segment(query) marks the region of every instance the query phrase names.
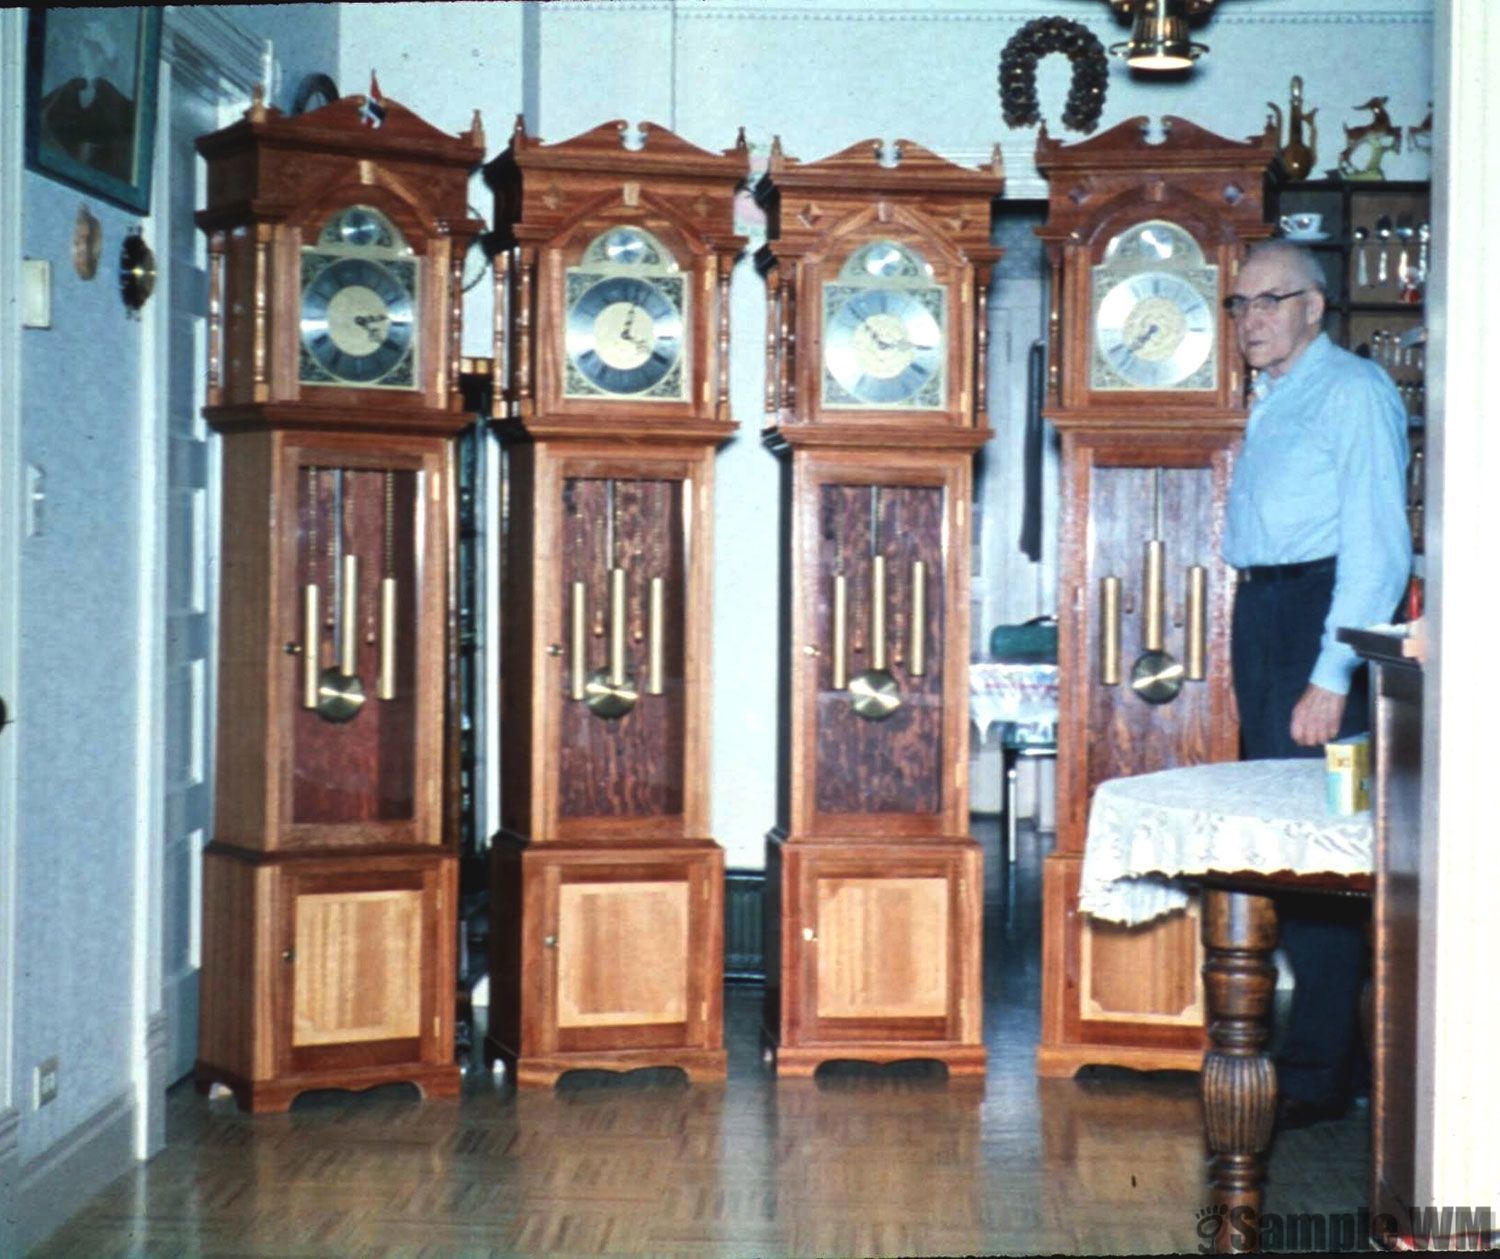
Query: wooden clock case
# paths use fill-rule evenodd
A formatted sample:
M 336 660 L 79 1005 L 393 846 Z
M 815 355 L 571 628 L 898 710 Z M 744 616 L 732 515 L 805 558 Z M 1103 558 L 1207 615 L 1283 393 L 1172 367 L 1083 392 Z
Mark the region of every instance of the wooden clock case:
M 1092 792 L 1104 779 L 1238 757 L 1238 731 L 1231 715 L 1229 636 L 1234 574 L 1219 557 L 1230 473 L 1246 416 L 1242 362 L 1222 303 L 1246 246 L 1270 234 L 1263 220 L 1263 180 L 1276 148 L 1273 132 L 1246 142 L 1228 141 L 1179 118 L 1168 117 L 1160 143 L 1147 142 L 1145 118 L 1131 119 L 1093 138 L 1066 147 L 1041 133 L 1036 162 L 1050 186 L 1048 219 L 1040 230 L 1052 267 L 1046 417 L 1062 435 L 1059 625 L 1058 829 L 1055 850 L 1045 860 L 1043 887 L 1043 1024 L 1037 1062 L 1042 1075 L 1070 1075 L 1085 1064 L 1197 1070 L 1205 1046 L 1197 908 L 1134 929 L 1096 921 L 1078 912 L 1078 888 Z M 1200 389 L 1094 389 L 1091 280 L 1111 240 L 1149 220 L 1164 220 L 1187 230 L 1217 274 L 1217 369 Z M 1147 543 L 1161 539 L 1164 647 L 1180 661 L 1190 657 L 1189 637 L 1201 648 L 1202 666 L 1168 702 L 1148 703 L 1131 687 L 1130 661 L 1148 646 Z M 1103 658 L 1106 637 L 1122 645 L 1118 681 L 1109 681 Z M 1187 589 L 1193 568 L 1203 569 L 1197 634 Z M 1117 579 L 1121 611 L 1111 623 L 1101 582 Z
M 358 95 L 293 119 L 263 105 L 259 92 L 243 119 L 197 141 L 208 166 L 208 205 L 196 217 L 209 238 L 209 352 L 206 421 L 223 435 L 223 524 L 215 829 L 204 864 L 204 922 L 198 1087 L 221 1083 L 250 1111 L 285 1110 L 302 1090 L 412 1082 L 427 1096 L 456 1096 L 460 1080 L 454 1057 L 456 886 L 452 605 L 452 436 L 468 422 L 458 394 L 459 271 L 466 246 L 484 226 L 467 216 L 467 179 L 484 157 L 478 118 L 466 134 L 448 136 L 389 99 L 381 127 L 366 125 Z M 415 283 L 412 369 L 399 388 L 311 383 L 300 345 L 304 254 L 335 215 L 350 205 L 367 207 L 404 243 Z M 334 675 L 343 691 L 319 690 Z
M 756 197 L 767 209 L 770 241 L 757 259 L 768 284 L 767 445 L 784 459 L 783 742 L 779 820 L 768 841 L 765 1034 L 781 1076 L 807 1076 L 831 1059 L 938 1059 L 955 1075 L 980 1075 L 985 1069 L 981 1005 L 982 873 L 980 848 L 968 833 L 967 679 L 969 594 L 968 547 L 972 455 L 989 436 L 984 385 L 987 285 L 1001 251 L 990 244 L 991 204 L 1004 187 L 998 152 L 991 168 L 965 169 L 905 140 L 885 162 L 880 141 L 869 141 L 808 165 L 783 156 L 778 140 Z M 840 275 L 865 246 L 885 241 L 909 251 L 928 268 L 929 306 L 942 310 L 946 335 L 939 388 L 920 394 L 926 405 L 853 406 L 824 379 L 825 299 L 832 307 Z M 899 687 L 900 706 L 882 721 L 856 716 L 847 686 L 882 672 Z M 887 569 L 884 600 L 877 600 L 876 551 Z
M 575 1068 L 677 1067 L 694 1080 L 722 1078 L 723 852 L 709 834 L 713 454 L 733 433 L 728 396 L 729 280 L 745 241 L 734 233 L 733 197 L 749 171 L 745 140 L 719 155 L 701 150 L 663 128 L 643 122 L 639 147 L 626 148 L 626 123 L 610 122 L 562 143 L 542 144 L 517 123 L 510 147 L 484 170 L 495 197 L 497 432 L 507 456 L 502 593 L 502 827 L 492 846 L 491 999 L 486 1056 L 501 1061 L 521 1085 L 548 1084 Z M 618 229 L 641 232 L 671 260 L 684 317 L 675 387 L 623 396 L 587 395 L 568 351 L 570 280 L 594 244 Z M 601 715 L 583 697 L 613 664 L 617 621 L 621 672 L 638 692 L 627 712 Z M 611 569 L 621 574 L 616 604 Z

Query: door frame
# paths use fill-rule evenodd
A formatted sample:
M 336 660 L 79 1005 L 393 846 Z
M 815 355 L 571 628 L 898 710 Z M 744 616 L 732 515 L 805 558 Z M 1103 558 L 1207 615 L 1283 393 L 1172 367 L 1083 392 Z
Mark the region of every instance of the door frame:
M 140 498 L 137 623 L 137 768 L 134 819 L 134 940 L 132 1020 L 137 1157 L 146 1160 L 164 1147 L 169 1038 L 164 990 L 164 866 L 163 849 L 165 754 L 162 737 L 166 688 L 166 576 L 158 562 L 167 536 L 169 475 L 167 408 L 170 385 L 163 349 L 169 335 L 170 251 L 164 247 L 172 198 L 170 148 L 173 72 L 188 76 L 218 103 L 220 124 L 229 122 L 249 101 L 253 88 L 273 75 L 274 61 L 270 44 L 249 34 L 219 7 L 171 6 L 164 13 L 153 184 L 156 214 L 142 225 L 157 254 L 156 301 L 144 309 L 141 341 L 139 438 Z M 192 951 L 197 955 L 201 926 L 194 913 Z M 214 729 L 210 711 L 204 731 Z
M 0 164 L 0 259 L 0 310 L 7 314 L 0 322 L 0 697 L 6 701 L 10 721 L 14 721 L 19 679 L 20 541 L 23 529 L 24 472 L 20 456 L 21 348 L 22 329 L 10 312 L 18 310 L 22 245 L 20 207 L 22 203 L 23 163 L 13 160 Z M 15 1001 L 17 832 L 16 805 L 18 731 L 8 726 L 0 732 L 0 1120 L 0 1187 L 0 1245 L 0 1251 L 9 1251 L 7 1221 L 15 1216 L 7 1197 L 15 1180 L 20 1118 L 13 1059 Z M 23 152 L 24 9 L 0 9 L 0 150 L 15 156 Z

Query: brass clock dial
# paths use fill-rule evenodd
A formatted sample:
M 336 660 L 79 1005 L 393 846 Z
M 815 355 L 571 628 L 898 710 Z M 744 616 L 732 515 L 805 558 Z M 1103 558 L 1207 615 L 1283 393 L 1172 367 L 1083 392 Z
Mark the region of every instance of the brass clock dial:
M 416 384 L 415 347 L 417 343 L 418 261 L 404 254 L 399 234 L 383 215 L 369 207 L 353 206 L 338 214 L 320 235 L 317 247 L 303 250 L 302 264 L 300 377 L 303 383 L 362 387 L 413 388 Z
M 580 265 L 566 272 L 564 346 L 566 359 L 564 392 L 569 397 L 676 399 L 686 397 L 686 284 L 672 257 L 649 233 L 635 227 L 618 227 L 601 234 L 586 250 Z
M 1093 350 L 1090 385 L 1095 389 L 1150 390 L 1209 389 L 1215 385 L 1219 333 L 1217 268 L 1204 265 L 1201 251 L 1191 236 L 1176 226 L 1157 219 L 1132 228 L 1109 244 L 1104 263 L 1094 269 Z
M 603 392 L 615 395 L 639 395 L 660 384 L 680 361 L 683 343 L 683 321 L 680 307 L 681 287 L 666 289 L 650 280 L 624 275 L 603 276 L 579 294 L 568 309 L 566 342 L 569 359 L 586 380 Z
M 838 281 L 824 285 L 823 396 L 824 406 L 864 409 L 933 409 L 944 405 L 945 319 L 945 289 L 932 283 L 931 269 L 917 253 L 892 241 L 878 241 L 860 248 L 842 269 Z

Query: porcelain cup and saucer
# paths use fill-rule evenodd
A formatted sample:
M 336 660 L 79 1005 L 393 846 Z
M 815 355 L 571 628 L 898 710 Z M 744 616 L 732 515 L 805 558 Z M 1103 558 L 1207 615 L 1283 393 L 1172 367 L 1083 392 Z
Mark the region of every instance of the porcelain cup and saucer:
M 1322 214 L 1311 212 L 1296 212 L 1280 216 L 1279 223 L 1284 239 L 1303 243 L 1325 241 L 1329 239 L 1329 234 L 1322 230 Z

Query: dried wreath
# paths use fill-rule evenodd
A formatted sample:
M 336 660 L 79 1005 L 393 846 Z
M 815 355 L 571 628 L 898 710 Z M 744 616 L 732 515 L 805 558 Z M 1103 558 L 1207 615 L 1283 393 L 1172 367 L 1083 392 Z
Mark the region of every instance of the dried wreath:
M 1053 52 L 1064 52 L 1074 66 L 1063 118 L 1064 126 L 1086 133 L 1096 129 L 1103 109 L 1107 85 L 1108 65 L 1103 44 L 1084 24 L 1058 16 L 1030 20 L 1010 39 L 1001 54 L 998 79 L 1004 121 L 1012 128 L 1031 125 L 1039 121 L 1039 104 L 1036 89 L 1036 66 L 1041 57 Z

